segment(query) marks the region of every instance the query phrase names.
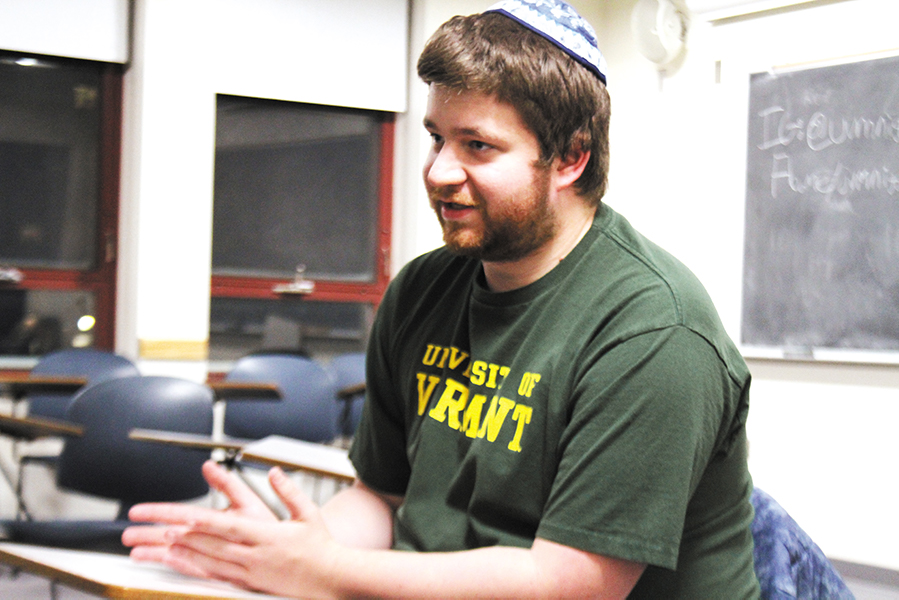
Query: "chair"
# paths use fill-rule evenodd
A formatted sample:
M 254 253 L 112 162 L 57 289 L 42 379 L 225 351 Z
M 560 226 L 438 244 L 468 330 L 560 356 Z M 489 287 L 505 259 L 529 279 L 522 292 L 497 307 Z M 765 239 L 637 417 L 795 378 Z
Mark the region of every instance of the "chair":
M 60 350 L 44 355 L 31 370 L 29 376 L 84 377 L 90 385 L 112 378 L 139 375 L 139 370 L 131 361 L 120 355 L 106 351 L 88 348 Z M 28 394 L 28 415 L 56 419 L 64 419 L 67 406 L 73 394 L 44 392 Z
M 831 600 L 854 599 L 853 595 L 839 574 L 821 550 L 808 535 L 772 497 L 756 487 L 750 498 L 756 513 L 751 527 L 754 544 L 755 570 L 760 583 L 762 598 L 766 600 L 808 600 L 827 599 Z
M 225 381 L 244 382 L 272 382 L 280 387 L 282 400 L 254 399 L 250 398 L 228 402 L 224 418 L 224 433 L 228 436 L 251 439 L 260 439 L 274 434 L 311 442 L 326 443 L 336 438 L 339 408 L 335 401 L 336 385 L 330 373 L 312 359 L 297 355 L 266 354 L 245 356 L 238 360 L 226 376 Z
M 360 420 L 365 398 L 366 369 L 365 362 L 365 352 L 354 352 L 336 356 L 327 365 L 333 376 L 337 387 L 337 396 L 341 405 L 342 403 L 339 425 L 340 434 L 346 439 L 352 438 Z
M 114 378 L 140 375 L 139 371 L 135 364 L 123 356 L 107 351 L 89 348 L 71 348 L 52 352 L 42 356 L 29 373 L 29 378 L 52 377 L 82 377 L 87 380 L 86 386 Z M 64 420 L 68 404 L 74 396 L 74 392 L 41 391 L 28 393 L 25 397 L 28 401 L 27 416 L 60 420 Z M 45 449 L 41 452 L 25 450 L 17 442 L 15 449 L 18 465 L 18 476 L 16 480 L 16 493 L 20 501 L 20 506 L 23 514 L 28 518 L 28 512 L 22 499 L 23 467 L 27 464 L 40 464 L 53 468 L 58 458 L 58 452 Z
M 127 437 L 133 428 L 156 429 L 210 435 L 212 427 L 212 391 L 204 385 L 178 378 L 154 376 L 133 376 L 107 380 L 83 389 L 74 396 L 65 415 L 66 420 L 83 426 L 84 436 L 66 440 L 59 461 L 56 480 L 59 488 L 119 501 L 119 510 L 114 520 L 94 520 L 5 521 L 1 524 L 9 541 L 90 550 L 126 552 L 120 541 L 121 532 L 128 526 L 127 511 L 134 503 L 148 501 L 180 501 L 204 496 L 209 490 L 201 472 L 201 465 L 209 457 L 209 453 L 179 447 L 132 440 Z

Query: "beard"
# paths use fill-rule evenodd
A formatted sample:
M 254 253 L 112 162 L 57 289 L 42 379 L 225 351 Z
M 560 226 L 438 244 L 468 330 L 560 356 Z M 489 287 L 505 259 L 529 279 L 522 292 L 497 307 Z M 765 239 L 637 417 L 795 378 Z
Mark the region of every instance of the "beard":
M 515 205 L 492 214 L 484 201 L 474 202 L 470 196 L 458 193 L 449 195 L 442 194 L 440 189 L 429 190 L 430 200 L 441 226 L 446 247 L 453 253 L 490 262 L 511 262 L 528 256 L 551 240 L 558 232 L 558 221 L 549 203 L 549 171 L 536 168 L 534 180 L 525 197 L 516 199 Z M 453 203 L 456 199 L 463 205 L 474 205 L 480 216 L 480 229 L 443 219 L 440 208 L 440 202 Z

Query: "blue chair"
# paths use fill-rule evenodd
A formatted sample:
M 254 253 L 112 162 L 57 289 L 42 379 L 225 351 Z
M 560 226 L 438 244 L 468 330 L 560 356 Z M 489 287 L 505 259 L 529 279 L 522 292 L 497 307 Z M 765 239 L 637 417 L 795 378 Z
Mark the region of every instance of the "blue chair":
M 294 354 L 265 354 L 245 356 L 238 360 L 226 376 L 226 381 L 275 383 L 279 386 L 282 396 L 281 400 L 259 399 L 251 398 L 229 401 L 224 415 L 224 433 L 229 436 L 251 439 L 260 439 L 273 434 L 311 442 L 326 443 L 332 441 L 337 435 L 339 407 L 335 401 L 336 385 L 330 373 L 312 359 Z
M 30 371 L 30 376 L 82 377 L 86 379 L 89 385 L 112 378 L 139 375 L 139 371 L 135 364 L 123 356 L 108 351 L 86 348 L 60 350 L 44 355 Z M 28 414 L 32 416 L 56 419 L 64 419 L 67 406 L 74 394 L 43 392 L 28 395 Z
M 86 387 L 109 379 L 141 375 L 134 362 L 122 356 L 108 351 L 89 348 L 71 348 L 52 352 L 42 356 L 29 373 L 29 377 L 79 377 L 87 380 Z M 59 420 L 64 420 L 67 408 L 75 393 L 71 392 L 41 391 L 26 394 L 28 416 Z M 23 479 L 23 467 L 28 464 L 38 464 L 54 469 L 59 455 L 55 452 L 36 452 L 32 449 L 27 449 L 17 442 L 14 450 L 18 460 L 18 476 L 16 480 L 16 493 L 19 500 L 20 513 L 29 518 L 29 513 L 22 497 Z
M 821 550 L 808 535 L 772 497 L 756 487 L 750 498 L 756 512 L 751 527 L 754 544 L 755 570 L 760 583 L 762 598 L 766 600 L 849 600 L 855 598 L 842 578 Z
M 149 501 L 180 501 L 204 496 L 210 490 L 201 473 L 202 463 L 209 458 L 209 452 L 129 439 L 129 432 L 134 428 L 155 429 L 209 435 L 212 430 L 212 390 L 201 384 L 177 378 L 153 376 L 133 376 L 107 380 L 83 389 L 72 400 L 65 416 L 67 421 L 79 424 L 85 429 L 83 436 L 66 439 L 59 461 L 56 480 L 58 488 L 119 501 L 118 515 L 112 520 L 87 520 L 5 521 L 0 524 L 9 540 L 23 543 L 112 552 L 128 552 L 120 540 L 122 531 L 128 526 L 127 511 L 135 503 Z
M 337 394 L 341 410 L 339 426 L 340 434 L 346 439 L 352 438 L 360 421 L 365 398 L 366 366 L 364 352 L 354 352 L 336 356 L 327 365 L 333 376 L 337 387 Z

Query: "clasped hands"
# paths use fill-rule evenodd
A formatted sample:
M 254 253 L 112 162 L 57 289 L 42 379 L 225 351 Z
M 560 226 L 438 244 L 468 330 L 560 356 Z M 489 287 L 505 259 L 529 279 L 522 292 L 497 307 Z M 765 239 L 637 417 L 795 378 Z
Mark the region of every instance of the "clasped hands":
M 231 502 L 226 510 L 174 503 L 150 503 L 135 505 L 129 512 L 130 520 L 157 524 L 128 527 L 122 535 L 123 544 L 132 547 L 131 559 L 163 563 L 184 574 L 226 581 L 241 587 L 275 594 L 294 596 L 317 595 L 316 587 L 328 584 L 323 568 L 339 547 L 330 534 L 318 508 L 279 468 L 273 468 L 268 476 L 271 486 L 289 512 L 290 520 L 281 522 L 254 492 L 236 476 L 212 461 L 203 464 L 203 473 L 211 488 L 220 492 Z

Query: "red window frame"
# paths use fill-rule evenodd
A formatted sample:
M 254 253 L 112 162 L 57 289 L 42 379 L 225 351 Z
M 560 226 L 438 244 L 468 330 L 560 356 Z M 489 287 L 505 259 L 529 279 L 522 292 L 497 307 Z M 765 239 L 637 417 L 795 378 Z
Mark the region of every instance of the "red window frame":
M 95 266 L 89 270 L 20 268 L 24 278 L 16 284 L 2 284 L 10 289 L 64 291 L 88 291 L 94 294 L 96 318 L 93 347 L 108 350 L 114 349 L 118 225 L 120 190 L 121 146 L 122 128 L 123 67 L 117 64 L 104 63 L 101 70 L 101 106 L 99 158 L 99 188 L 97 234 L 95 241 Z
M 315 280 L 314 290 L 302 298 L 312 301 L 347 302 L 363 302 L 377 306 L 390 280 L 390 263 L 395 124 L 393 117 L 386 115 L 381 125 L 381 134 L 378 190 L 378 229 L 375 280 L 371 282 L 346 282 L 322 280 Z M 211 275 L 211 297 L 277 299 L 283 295 L 273 290 L 276 286 L 289 284 L 291 280 L 268 278 Z

